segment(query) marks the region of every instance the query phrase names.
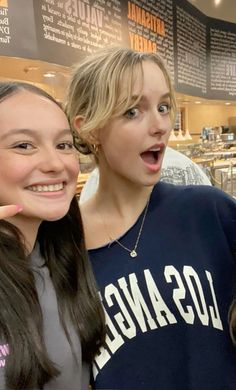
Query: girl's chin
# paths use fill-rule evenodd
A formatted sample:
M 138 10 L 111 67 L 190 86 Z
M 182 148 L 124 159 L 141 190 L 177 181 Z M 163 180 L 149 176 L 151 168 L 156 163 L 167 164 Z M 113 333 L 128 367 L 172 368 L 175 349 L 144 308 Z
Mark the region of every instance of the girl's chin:
M 37 214 L 29 213 L 24 214 L 23 216 L 26 218 L 34 220 L 37 220 L 41 222 L 46 221 L 56 221 L 63 218 L 67 213 L 68 212 L 68 208 L 64 210 L 58 210 L 47 212 L 41 212 L 43 213 L 38 212 Z

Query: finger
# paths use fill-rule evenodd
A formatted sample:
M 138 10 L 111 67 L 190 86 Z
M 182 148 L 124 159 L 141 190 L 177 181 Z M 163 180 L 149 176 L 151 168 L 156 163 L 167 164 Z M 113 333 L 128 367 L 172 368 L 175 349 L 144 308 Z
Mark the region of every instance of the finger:
M 15 215 L 21 211 L 23 210 L 22 206 L 18 205 L 8 205 L 6 206 L 1 206 L 0 209 L 0 219 L 2 219 L 14 216 Z

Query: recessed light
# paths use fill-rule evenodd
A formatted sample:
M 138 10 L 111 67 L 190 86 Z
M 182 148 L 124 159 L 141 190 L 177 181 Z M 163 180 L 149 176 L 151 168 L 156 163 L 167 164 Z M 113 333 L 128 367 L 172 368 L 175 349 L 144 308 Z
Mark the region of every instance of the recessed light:
M 52 78 L 56 76 L 54 72 L 46 72 L 42 75 L 47 78 Z
M 231 103 L 229 102 L 225 102 L 225 105 L 231 105 Z
M 195 104 L 201 104 L 201 101 L 195 101 Z

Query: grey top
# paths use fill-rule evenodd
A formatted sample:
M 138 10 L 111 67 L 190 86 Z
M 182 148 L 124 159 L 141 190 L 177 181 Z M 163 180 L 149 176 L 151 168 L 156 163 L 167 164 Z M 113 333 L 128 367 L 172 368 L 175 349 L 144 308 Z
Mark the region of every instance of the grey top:
M 56 294 L 47 267 L 41 267 L 44 261 L 40 255 L 37 247 L 31 255 L 31 258 L 35 276 L 36 286 L 41 307 L 43 314 L 45 342 L 50 359 L 54 362 L 61 372 L 61 373 L 56 380 L 51 381 L 44 386 L 44 390 L 87 390 L 89 382 L 89 368 L 87 364 L 82 364 L 81 355 L 81 348 L 80 341 L 73 328 L 73 327 L 68 324 L 68 329 L 77 360 L 77 363 L 73 356 L 70 345 L 67 339 L 59 319 Z M 10 352 L 7 344 L 1 341 L 0 342 L 0 390 L 4 390 L 4 368 L 7 364 L 7 357 Z

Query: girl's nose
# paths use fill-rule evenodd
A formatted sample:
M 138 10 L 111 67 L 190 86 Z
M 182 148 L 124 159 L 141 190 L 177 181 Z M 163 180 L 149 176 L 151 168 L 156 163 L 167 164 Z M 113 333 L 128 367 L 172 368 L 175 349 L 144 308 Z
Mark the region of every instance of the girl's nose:
M 40 169 L 44 172 L 60 172 L 64 169 L 65 165 L 59 150 L 55 149 L 51 150 L 47 150 L 42 153 L 41 152 L 39 167 L 40 165 Z
M 166 116 L 160 115 L 161 114 L 157 111 L 150 113 L 149 133 L 152 135 L 163 135 L 168 131 L 170 126 L 167 126 L 167 120 Z

